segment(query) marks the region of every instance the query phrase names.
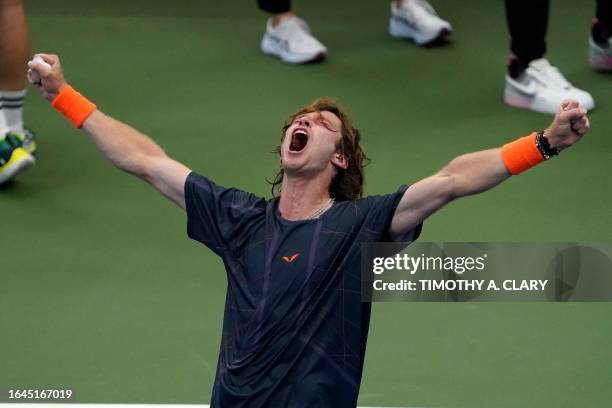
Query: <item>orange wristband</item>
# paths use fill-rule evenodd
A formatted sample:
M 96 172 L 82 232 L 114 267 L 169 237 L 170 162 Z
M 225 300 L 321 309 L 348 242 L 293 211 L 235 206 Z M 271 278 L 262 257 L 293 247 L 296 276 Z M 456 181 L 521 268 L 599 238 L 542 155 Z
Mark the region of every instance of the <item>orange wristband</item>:
M 504 145 L 502 148 L 502 159 L 507 169 L 512 175 L 516 175 L 530 168 L 535 166 L 545 160 L 543 156 L 540 152 L 536 144 L 536 139 L 537 133 L 535 132 L 531 134 Z
M 70 85 L 66 84 L 61 89 L 57 96 L 52 100 L 52 106 L 74 125 L 76 128 L 80 128 L 85 120 L 91 115 L 96 108 L 96 105 L 83 96 L 71 87 Z

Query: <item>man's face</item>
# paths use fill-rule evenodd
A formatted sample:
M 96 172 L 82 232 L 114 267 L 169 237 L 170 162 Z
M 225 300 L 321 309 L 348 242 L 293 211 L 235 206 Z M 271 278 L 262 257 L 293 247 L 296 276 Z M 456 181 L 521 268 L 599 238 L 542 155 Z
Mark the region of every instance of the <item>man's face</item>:
M 328 111 L 306 113 L 297 117 L 286 131 L 281 147 L 281 159 L 283 168 L 287 174 L 319 174 L 327 169 L 333 171 L 334 167 L 346 168 L 347 164 L 345 156 L 338 152 L 336 146 L 340 143 L 342 136 L 341 131 L 342 123 L 336 115 Z

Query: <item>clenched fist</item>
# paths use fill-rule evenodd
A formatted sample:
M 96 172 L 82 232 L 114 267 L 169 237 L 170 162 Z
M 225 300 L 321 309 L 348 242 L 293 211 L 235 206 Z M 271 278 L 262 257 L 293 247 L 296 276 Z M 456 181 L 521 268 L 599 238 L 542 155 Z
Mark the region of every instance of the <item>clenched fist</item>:
M 61 67 L 59 58 L 55 55 L 47 54 L 36 54 L 35 58 L 28 62 L 28 78 L 31 83 L 38 88 L 43 97 L 50 101 L 54 99 L 65 84 L 65 82 Z
M 586 110 L 580 106 L 579 102 L 569 99 L 562 102 L 559 109 L 552 123 L 545 131 L 545 135 L 551 147 L 555 148 L 560 151 L 578 142 L 589 129 L 589 121 Z

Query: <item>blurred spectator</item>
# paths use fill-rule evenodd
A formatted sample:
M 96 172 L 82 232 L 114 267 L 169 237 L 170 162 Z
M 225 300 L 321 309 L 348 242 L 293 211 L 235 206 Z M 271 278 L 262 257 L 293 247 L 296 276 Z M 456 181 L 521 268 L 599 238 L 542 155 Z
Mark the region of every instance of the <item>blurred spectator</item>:
M 561 101 L 568 98 L 575 99 L 586 109 L 591 110 L 595 105 L 592 96 L 587 92 L 573 86 L 556 67 L 551 65 L 545 57 L 546 51 L 546 36 L 549 13 L 549 0 L 505 0 L 507 22 L 511 38 L 510 50 L 512 54 L 509 60 L 505 86 L 504 99 L 507 104 L 540 112 L 555 114 Z M 589 40 L 589 59 L 593 68 L 600 70 L 612 70 L 612 42 L 611 38 L 612 18 L 612 0 L 598 0 L 596 13 Z
M 36 148 L 33 134 L 24 127 L 22 113 L 25 95 L 27 64 L 30 54 L 30 45 L 29 34 L 22 0 L 0 0 L 0 184 L 10 180 L 17 174 L 35 163 L 34 153 Z
M 273 15 L 268 19 L 265 33 L 261 42 L 261 48 L 264 53 L 275 56 L 288 63 L 297 64 L 323 60 L 327 56 L 328 50 L 318 39 L 314 37 L 305 21 L 294 14 L 291 7 L 291 0 L 258 0 L 259 8 Z M 420 45 L 428 44 L 450 35 L 452 28 L 450 23 L 441 19 L 436 13 L 431 5 L 426 0 L 392 0 L 391 5 L 391 14 L 389 24 L 389 32 L 393 37 L 409 39 Z

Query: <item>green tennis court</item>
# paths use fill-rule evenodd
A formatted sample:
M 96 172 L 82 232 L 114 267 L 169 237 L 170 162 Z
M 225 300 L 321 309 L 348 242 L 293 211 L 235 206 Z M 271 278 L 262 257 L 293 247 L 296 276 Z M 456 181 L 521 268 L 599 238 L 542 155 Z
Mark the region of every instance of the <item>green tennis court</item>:
M 494 147 L 548 125 L 549 116 L 508 108 L 502 101 L 508 42 L 502 2 L 435 0 L 436 9 L 453 22 L 455 32 L 448 46 L 422 48 L 388 37 L 388 3 L 359 0 L 350 2 L 298 1 L 295 6 L 330 49 L 330 59 L 321 65 L 288 66 L 259 52 L 266 15 L 258 11 L 255 2 L 70 0 L 60 2 L 26 1 L 34 51 L 60 54 L 67 80 L 106 112 L 150 135 L 172 156 L 219 183 L 266 196 L 279 159 L 270 153 L 279 141 L 283 119 L 318 96 L 331 96 L 350 109 L 372 163 L 367 170 L 367 194 L 387 193 L 432 173 L 460 153 Z M 222 262 L 209 250 L 186 237 L 185 213 L 157 195 L 150 187 L 110 167 L 81 132 L 75 130 L 31 89 L 26 102 L 26 124 L 39 134 L 39 163 L 0 192 L 1 229 L 0 302 L 0 387 L 71 386 L 82 403 L 208 403 L 218 356 L 226 281 Z M 608 303 L 375 303 L 359 404 L 365 406 L 466 407 L 606 407 L 612 400 L 612 306 Z M 590 116 L 592 129 L 582 143 L 541 167 L 513 179 L 489 193 L 452 204 L 426 222 L 420 241 L 455 241 L 612 242 L 612 76 L 593 72 L 586 60 L 588 31 L 595 3 L 552 0 L 547 55 L 573 83 L 591 92 L 598 106 Z

